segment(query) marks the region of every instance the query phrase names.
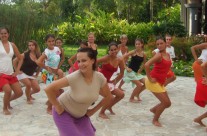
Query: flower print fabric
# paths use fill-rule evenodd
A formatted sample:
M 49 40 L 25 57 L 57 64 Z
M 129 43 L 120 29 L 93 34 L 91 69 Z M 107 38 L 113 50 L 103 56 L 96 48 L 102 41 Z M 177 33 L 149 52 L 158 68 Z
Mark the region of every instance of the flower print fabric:
M 57 69 L 60 61 L 60 56 L 61 52 L 59 48 L 58 47 L 54 47 L 54 48 L 55 49 L 51 50 L 47 48 L 46 48 L 44 52 L 47 57 L 46 62 L 45 60 L 45 65 L 54 69 Z

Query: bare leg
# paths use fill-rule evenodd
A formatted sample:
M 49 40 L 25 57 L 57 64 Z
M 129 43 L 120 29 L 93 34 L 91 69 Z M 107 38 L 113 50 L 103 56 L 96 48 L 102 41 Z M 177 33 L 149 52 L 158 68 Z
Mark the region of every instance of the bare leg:
M 9 106 L 10 108 L 10 101 L 12 90 L 9 84 L 7 84 L 3 86 L 2 90 L 4 91 L 3 106 L 3 114 L 6 115 L 10 115 L 11 113 L 8 108 Z
M 145 89 L 145 84 L 144 86 L 145 79 L 144 78 L 140 80 L 132 80 L 133 83 L 135 83 L 137 87 L 134 89 L 132 93 L 129 101 L 132 102 L 140 102 L 141 100 L 139 96 L 141 92 Z M 137 97 L 138 100 L 135 100 L 134 97 Z
M 167 78 L 166 82 L 165 82 L 164 86 L 166 86 L 170 83 L 176 80 L 176 76 L 172 76 L 174 77 Z
M 130 97 L 129 101 L 133 103 L 137 103 L 141 101 L 142 100 L 138 97 L 140 96 L 137 96 L 140 90 L 141 88 L 137 86 L 133 91 Z M 136 95 L 137 97 L 138 100 L 137 100 L 134 98 Z
M 27 102 L 28 104 L 32 104 L 33 103 L 31 99 L 31 83 L 30 79 L 26 78 L 21 80 L 20 80 L 25 86 L 25 93 L 27 98 Z
M 156 112 L 156 110 L 159 105 L 160 107 L 160 104 L 157 104 L 157 105 L 150 109 L 150 110 L 154 115 Z
M 152 123 L 156 126 L 160 127 L 162 126 L 160 122 L 159 123 L 159 118 L 162 113 L 165 109 L 166 108 L 170 107 L 171 106 L 171 102 L 168 96 L 167 92 L 162 92 L 164 93 L 153 93 L 160 101 L 161 103 L 152 108 L 151 110 L 155 112 L 154 117 Z
M 118 87 L 120 90 L 125 91 L 120 87 L 122 87 L 124 83 L 123 79 L 122 79 Z
M 47 107 L 48 105 L 47 109 L 47 113 L 51 115 L 52 115 L 52 105 L 49 100 L 46 102 Z M 58 79 L 62 78 L 64 74 L 62 70 L 60 69 L 59 68 L 55 74 L 58 74 Z M 63 89 L 59 89 L 61 90 L 57 90 L 56 93 L 56 97 L 60 96 L 60 95 L 63 91 Z
M 13 84 L 12 83 L 11 88 L 14 92 L 14 95 L 13 93 L 10 99 L 10 101 L 14 100 L 22 96 L 23 94 L 20 83 L 18 82 L 17 82 Z
M 195 122 L 199 124 L 204 127 L 206 127 L 206 125 L 202 122 L 202 118 L 203 119 L 207 117 L 207 112 L 205 112 L 205 113 L 194 119 L 194 123 Z
M 30 95 L 30 99 L 32 100 L 36 100 L 31 96 L 34 94 L 40 92 L 40 87 L 37 80 L 35 79 L 33 80 L 31 80 L 31 84 L 32 88 Z
M 111 92 L 114 96 L 115 94 L 115 98 L 111 100 L 113 101 L 110 103 L 108 108 L 107 108 L 110 112 L 110 113 L 114 115 L 115 114 L 112 109 L 112 105 L 113 106 L 122 99 L 123 99 L 125 94 L 124 93 L 124 92 L 117 88 Z
M 108 107 L 111 102 L 112 104 L 112 102 L 114 98 L 112 95 L 112 98 L 110 102 L 106 103 L 103 98 L 102 101 L 104 103 L 103 106 L 100 111 L 99 116 L 100 117 L 104 119 L 109 119 L 109 118 L 105 113 L 105 112 Z

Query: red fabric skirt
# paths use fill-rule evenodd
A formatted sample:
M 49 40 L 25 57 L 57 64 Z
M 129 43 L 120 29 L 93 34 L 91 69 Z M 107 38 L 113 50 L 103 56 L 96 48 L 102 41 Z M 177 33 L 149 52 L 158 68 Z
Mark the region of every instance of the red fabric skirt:
M 3 91 L 2 89 L 4 85 L 9 84 L 10 85 L 15 83 L 19 81 L 18 80 L 16 76 L 9 75 L 3 74 L 2 74 L 0 76 L 0 92 Z
M 201 79 L 197 81 L 196 91 L 194 99 L 194 102 L 201 107 L 205 107 L 205 106 L 207 103 L 207 85 L 202 84 L 202 79 Z

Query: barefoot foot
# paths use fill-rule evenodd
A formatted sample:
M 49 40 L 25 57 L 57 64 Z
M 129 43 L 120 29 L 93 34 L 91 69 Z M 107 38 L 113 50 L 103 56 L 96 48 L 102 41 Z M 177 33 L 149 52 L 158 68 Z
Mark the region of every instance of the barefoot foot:
M 111 115 L 115 115 L 115 114 L 111 108 L 108 108 L 109 111 Z
M 47 113 L 50 115 L 52 115 L 52 110 L 51 109 L 47 109 Z
M 204 127 L 206 127 L 206 126 L 200 119 L 196 118 L 195 117 L 194 122 L 199 124 Z
M 11 115 L 11 113 L 8 109 L 4 109 L 3 112 L 4 115 Z
M 137 99 L 138 101 L 142 101 L 140 97 L 139 96 L 139 95 L 134 96 L 138 98 Z
M 35 98 L 31 96 L 30 97 L 31 100 L 35 100 Z
M 100 118 L 105 119 L 109 119 L 109 117 L 104 113 L 100 113 L 99 116 Z
M 129 102 L 134 103 L 139 103 L 140 101 L 139 100 L 131 99 L 130 98 Z
M 152 122 L 154 126 L 161 127 L 162 127 L 161 123 L 158 121 L 154 121 Z
M 32 100 L 27 100 L 27 104 L 33 104 Z
M 7 108 L 10 110 L 12 110 L 14 108 L 9 105 Z

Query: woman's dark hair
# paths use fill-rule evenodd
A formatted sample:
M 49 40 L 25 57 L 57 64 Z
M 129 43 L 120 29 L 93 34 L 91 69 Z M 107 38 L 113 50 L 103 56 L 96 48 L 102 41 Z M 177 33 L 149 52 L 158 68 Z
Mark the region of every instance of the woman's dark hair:
M 136 38 L 135 40 L 135 44 L 138 40 L 143 46 L 142 47 L 143 50 L 144 48 L 144 40 L 140 38 Z
M 110 42 L 108 46 L 108 49 L 106 49 L 106 54 L 108 54 L 111 47 L 112 46 L 116 46 L 118 49 L 118 44 L 117 43 L 113 41 L 114 42 Z
M 93 70 L 96 70 L 96 62 L 97 58 L 95 53 L 93 49 L 91 48 L 81 48 L 78 50 L 78 54 L 80 52 L 87 53 L 87 55 L 90 59 L 94 59 L 94 63 L 92 67 Z
M 6 30 L 8 34 L 10 33 L 8 28 L 6 27 L 0 27 L 0 32 L 3 28 L 4 29 Z
M 54 38 L 55 40 L 55 36 L 52 34 L 48 34 L 46 35 L 44 41 L 45 39 L 45 43 L 49 38 Z
M 116 46 L 118 49 L 118 44 L 117 43 L 113 41 L 114 42 L 110 42 L 108 46 L 107 53 L 107 55 L 109 51 L 111 47 L 112 46 Z
M 109 43 L 108 47 L 110 50 L 110 47 L 114 45 L 114 46 L 118 47 L 118 44 L 117 43 L 113 41 L 114 42 Z
M 156 42 L 158 40 L 163 40 L 165 43 L 166 41 L 165 37 L 159 36 L 157 36 L 156 38 Z
M 80 44 L 78 45 L 84 44 L 82 45 L 88 46 L 88 42 L 86 41 L 80 41 Z

